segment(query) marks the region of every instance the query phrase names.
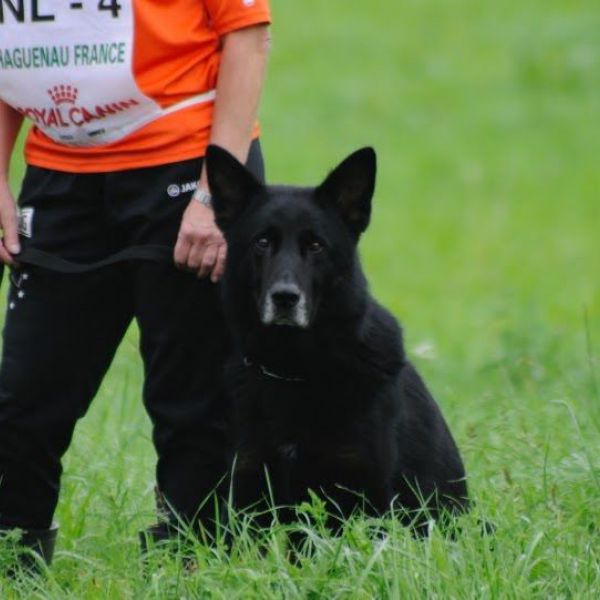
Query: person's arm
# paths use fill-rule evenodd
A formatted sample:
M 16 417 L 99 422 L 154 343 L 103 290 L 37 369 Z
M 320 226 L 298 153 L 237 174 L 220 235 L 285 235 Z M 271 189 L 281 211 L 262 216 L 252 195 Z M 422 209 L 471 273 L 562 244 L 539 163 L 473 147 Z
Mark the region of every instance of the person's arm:
M 247 157 L 258 109 L 268 59 L 269 39 L 269 29 L 265 24 L 231 32 L 223 37 L 223 48 L 216 90 L 216 95 L 210 143 L 222 146 L 244 163 Z M 174 259 L 177 265 L 195 271 L 201 278 L 211 273 L 211 279 L 216 282 L 222 275 L 225 266 L 226 244 L 222 235 L 215 223 L 213 210 L 192 199 L 184 214 L 174 252 Z M 208 191 L 206 170 L 203 169 L 199 186 Z
M 3 237 L 0 241 L 0 259 L 3 263 L 11 265 L 16 264 L 11 254 L 17 254 L 20 250 L 18 234 L 16 205 L 9 187 L 9 166 L 16 139 L 23 121 L 22 115 L 0 100 L 0 226 L 3 232 Z

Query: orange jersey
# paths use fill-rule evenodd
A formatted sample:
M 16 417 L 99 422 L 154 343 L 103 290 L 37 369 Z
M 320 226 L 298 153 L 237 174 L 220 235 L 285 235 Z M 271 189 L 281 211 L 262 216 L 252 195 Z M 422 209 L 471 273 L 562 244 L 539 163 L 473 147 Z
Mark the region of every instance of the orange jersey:
M 104 172 L 150 166 L 202 156 L 209 141 L 216 83 L 220 60 L 221 37 L 234 30 L 270 22 L 269 0 L 109 0 L 98 3 L 61 3 L 36 20 L 8 23 L 11 14 L 6 11 L 0 26 L 0 97 L 34 123 L 27 138 L 25 152 L 28 164 L 66 172 Z

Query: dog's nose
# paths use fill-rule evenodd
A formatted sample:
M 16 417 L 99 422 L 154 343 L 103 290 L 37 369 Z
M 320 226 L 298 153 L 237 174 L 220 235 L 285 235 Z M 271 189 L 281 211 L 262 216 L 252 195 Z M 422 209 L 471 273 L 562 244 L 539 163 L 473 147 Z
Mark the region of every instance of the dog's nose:
M 271 297 L 274 305 L 280 309 L 289 309 L 295 307 L 298 303 L 300 299 L 300 289 L 294 284 L 281 283 L 283 284 L 276 284 L 271 291 Z

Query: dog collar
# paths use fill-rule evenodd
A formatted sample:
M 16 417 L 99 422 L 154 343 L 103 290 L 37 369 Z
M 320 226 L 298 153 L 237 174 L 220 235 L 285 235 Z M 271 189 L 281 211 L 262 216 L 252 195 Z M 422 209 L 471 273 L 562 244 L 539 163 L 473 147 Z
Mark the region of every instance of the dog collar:
M 306 382 L 306 379 L 298 377 L 291 377 L 280 375 L 266 368 L 264 365 L 255 363 L 246 356 L 242 359 L 244 364 L 247 368 L 256 367 L 263 376 L 280 381 L 296 383 L 302 383 Z

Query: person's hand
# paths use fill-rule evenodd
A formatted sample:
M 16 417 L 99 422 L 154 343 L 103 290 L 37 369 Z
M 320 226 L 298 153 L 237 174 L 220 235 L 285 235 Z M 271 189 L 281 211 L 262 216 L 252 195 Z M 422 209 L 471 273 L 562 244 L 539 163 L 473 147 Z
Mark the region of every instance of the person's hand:
M 15 266 L 16 262 L 12 255 L 20 253 L 20 246 L 18 234 L 17 217 L 17 211 L 14 199 L 6 181 L 0 181 L 0 227 L 3 233 L 2 239 L 0 241 L 0 259 L 3 263 L 11 266 Z
M 215 223 L 213 210 L 195 200 L 191 200 L 183 215 L 174 251 L 174 260 L 177 266 L 195 272 L 200 279 L 210 274 L 212 282 L 217 282 L 221 277 L 224 271 L 227 248 L 225 240 L 221 232 Z

